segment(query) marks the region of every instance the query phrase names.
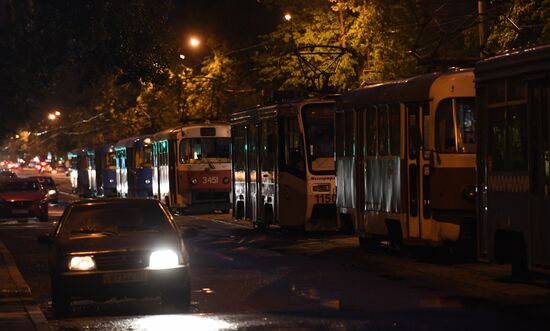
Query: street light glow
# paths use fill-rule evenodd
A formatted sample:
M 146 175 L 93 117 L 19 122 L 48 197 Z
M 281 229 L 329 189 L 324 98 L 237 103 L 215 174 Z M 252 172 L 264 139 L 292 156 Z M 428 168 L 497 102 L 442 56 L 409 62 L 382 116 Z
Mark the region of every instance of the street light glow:
M 286 21 L 290 21 L 292 17 L 290 13 L 286 13 L 284 16 L 284 18 Z
M 179 57 L 182 61 L 183 60 L 185 59 L 185 55 L 181 54 L 180 53 Z
M 55 116 L 60 116 L 61 115 L 60 111 L 56 111 L 54 112 Z
M 51 120 L 55 120 L 56 118 L 56 114 L 52 113 L 49 113 L 48 115 L 48 119 Z
M 192 47 L 198 47 L 196 46 L 200 45 L 200 40 L 196 38 L 195 39 L 194 37 L 190 39 L 190 43 Z

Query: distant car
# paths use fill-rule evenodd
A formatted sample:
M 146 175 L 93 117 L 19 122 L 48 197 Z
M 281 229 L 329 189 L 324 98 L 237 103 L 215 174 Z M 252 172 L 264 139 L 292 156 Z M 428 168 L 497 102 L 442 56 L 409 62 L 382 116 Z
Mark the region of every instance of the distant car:
M 15 179 L 0 181 L 0 217 L 36 217 L 41 221 L 48 221 L 48 202 L 46 194 L 40 184 L 37 180 L 16 178 Z
M 49 202 L 54 203 L 58 203 L 58 196 L 59 194 L 58 189 L 52 177 L 48 176 L 33 176 L 28 178 L 32 179 L 36 179 L 41 184 L 45 191 L 47 195 L 48 199 Z
M 69 205 L 65 211 L 52 235 L 41 235 L 38 242 L 49 244 L 50 250 L 49 260 L 52 289 L 52 304 L 56 316 L 62 316 L 70 312 L 72 299 L 89 299 L 102 301 L 111 298 L 135 297 L 139 298 L 161 294 L 163 304 L 174 305 L 178 308 L 188 310 L 190 303 L 189 259 L 183 239 L 191 233 L 180 233 L 168 209 L 158 201 L 145 199 L 103 199 L 99 200 L 82 200 Z
M 0 170 L 0 181 L 7 180 L 9 180 L 17 178 L 17 175 L 13 172 L 9 170 Z

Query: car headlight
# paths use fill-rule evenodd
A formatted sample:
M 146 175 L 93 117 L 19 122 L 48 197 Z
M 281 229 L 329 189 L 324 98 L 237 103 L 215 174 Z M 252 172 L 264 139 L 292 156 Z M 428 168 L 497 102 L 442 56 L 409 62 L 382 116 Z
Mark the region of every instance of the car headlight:
M 69 263 L 69 270 L 78 271 L 85 271 L 94 270 L 96 269 L 96 265 L 94 260 L 92 256 L 75 256 L 70 258 Z
M 48 195 L 55 195 L 56 194 L 56 190 L 48 190 Z
M 152 269 L 167 269 L 177 267 L 179 264 L 179 258 L 177 254 L 172 250 L 158 250 L 152 252 L 149 259 L 149 267 Z

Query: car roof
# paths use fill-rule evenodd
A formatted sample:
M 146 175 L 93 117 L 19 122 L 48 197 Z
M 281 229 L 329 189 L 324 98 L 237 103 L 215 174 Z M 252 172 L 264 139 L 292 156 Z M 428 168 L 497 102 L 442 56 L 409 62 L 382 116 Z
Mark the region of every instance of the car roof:
M 81 205 L 91 205 L 108 204 L 112 205 L 123 204 L 134 203 L 138 205 L 146 203 L 151 204 L 159 204 L 159 200 L 144 198 L 101 198 L 97 199 L 84 199 L 74 202 L 70 205 L 76 206 Z

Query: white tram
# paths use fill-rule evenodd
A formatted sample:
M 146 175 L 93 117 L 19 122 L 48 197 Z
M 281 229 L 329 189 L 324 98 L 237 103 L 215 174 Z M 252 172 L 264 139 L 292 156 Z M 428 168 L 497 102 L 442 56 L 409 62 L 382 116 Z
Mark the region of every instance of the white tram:
M 253 108 L 232 114 L 231 123 L 233 150 L 232 154 L 233 166 L 233 214 L 236 219 L 246 219 L 251 221 L 253 227 L 264 228 L 274 224 L 293 229 L 333 229 L 337 227 L 335 213 L 335 198 L 336 192 L 334 172 L 334 146 L 333 141 L 335 101 L 330 99 L 307 99 L 280 103 L 268 106 Z
M 476 142 L 474 74 L 472 70 L 456 70 L 447 72 L 422 75 L 403 80 L 383 83 L 353 90 L 340 97 L 336 112 L 336 139 L 337 215 L 342 223 L 348 222 L 353 224 L 362 246 L 384 240 L 398 247 L 402 245 L 443 246 L 463 245 L 473 253 L 476 233 L 475 214 L 475 188 Z

